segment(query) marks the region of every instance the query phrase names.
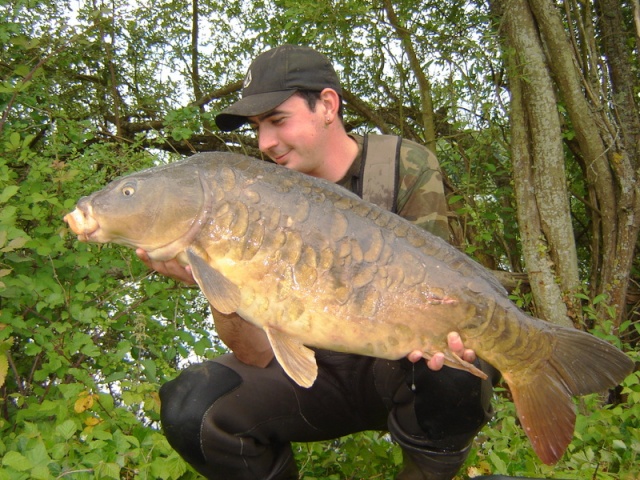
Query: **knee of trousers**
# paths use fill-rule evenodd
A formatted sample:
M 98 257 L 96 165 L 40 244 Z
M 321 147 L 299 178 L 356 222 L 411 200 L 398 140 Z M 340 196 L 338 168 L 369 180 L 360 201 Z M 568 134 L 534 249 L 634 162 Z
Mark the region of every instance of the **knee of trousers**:
M 408 433 L 428 438 L 434 447 L 446 450 L 460 450 L 470 443 L 481 428 L 491 417 L 493 412 L 491 407 L 492 385 L 496 371 L 483 362 L 479 362 L 482 369 L 489 375 L 489 379 L 483 381 L 465 371 L 451 369 L 441 372 L 433 372 L 423 365 L 416 367 L 415 380 L 415 395 L 413 399 L 413 408 L 397 408 L 395 413 L 400 423 Z M 420 430 L 414 430 L 417 425 Z
M 211 407 L 217 400 L 233 391 L 242 384 L 242 379 L 238 373 L 226 366 L 209 360 L 209 362 L 193 365 L 182 371 L 178 377 L 164 384 L 160 389 L 161 409 L 161 421 L 165 435 L 173 448 L 187 461 L 197 468 L 206 463 L 201 441 L 201 430 L 204 416 Z

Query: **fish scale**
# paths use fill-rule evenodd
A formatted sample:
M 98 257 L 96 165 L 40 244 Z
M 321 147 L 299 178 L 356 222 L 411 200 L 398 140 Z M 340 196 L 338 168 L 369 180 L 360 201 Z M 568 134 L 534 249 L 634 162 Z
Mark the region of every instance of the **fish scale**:
M 635 366 L 629 357 L 606 342 L 584 332 L 554 325 L 525 314 L 508 299 L 505 290 L 491 273 L 441 239 L 331 183 L 244 156 L 221 153 L 198 154 L 182 161 L 129 175 L 80 200 L 75 210 L 64 218 L 81 241 L 118 244 L 144 248 L 151 259 L 166 260 L 174 257 L 192 270 L 195 279 L 214 309 L 224 314 L 234 312 L 265 331 L 275 355 L 285 372 L 299 385 L 310 388 L 318 374 L 312 347 L 398 360 L 417 349 L 427 358 L 437 351 L 444 351 L 446 364 L 482 377 L 484 373 L 447 350 L 447 332 L 458 331 L 466 345 L 499 370 L 510 388 L 522 426 L 543 463 L 557 463 L 571 439 L 576 419 L 572 397 L 617 386 Z

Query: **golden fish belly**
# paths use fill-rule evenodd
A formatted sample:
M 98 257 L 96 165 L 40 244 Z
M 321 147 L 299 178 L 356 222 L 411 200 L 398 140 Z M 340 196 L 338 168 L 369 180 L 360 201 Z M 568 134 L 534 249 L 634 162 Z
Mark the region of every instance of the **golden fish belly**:
M 411 289 L 403 288 L 402 283 L 389 287 L 383 268 L 364 285 L 337 280 L 335 269 L 315 267 L 301 278 L 300 271 L 302 267 L 295 268 L 280 256 L 274 261 L 273 256 L 258 253 L 249 261 L 217 261 L 214 266 L 234 283 L 240 286 L 241 298 L 238 314 L 262 328 L 269 327 L 282 332 L 309 346 L 398 360 L 414 350 L 432 353 L 446 349 L 446 333 L 455 328 L 445 317 L 455 318 L 468 313 L 452 302 L 424 301 L 426 294 L 417 287 Z

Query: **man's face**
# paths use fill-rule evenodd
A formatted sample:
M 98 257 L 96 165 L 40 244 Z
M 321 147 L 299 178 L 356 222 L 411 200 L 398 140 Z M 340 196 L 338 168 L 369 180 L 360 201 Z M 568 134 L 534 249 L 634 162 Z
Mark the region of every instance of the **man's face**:
M 258 136 L 259 149 L 279 165 L 308 174 L 312 175 L 323 162 L 323 144 L 326 136 L 325 119 L 322 102 L 317 102 L 315 111 L 311 111 L 305 99 L 297 95 L 294 95 L 271 111 L 261 115 L 249 118 L 249 122 L 256 131 Z

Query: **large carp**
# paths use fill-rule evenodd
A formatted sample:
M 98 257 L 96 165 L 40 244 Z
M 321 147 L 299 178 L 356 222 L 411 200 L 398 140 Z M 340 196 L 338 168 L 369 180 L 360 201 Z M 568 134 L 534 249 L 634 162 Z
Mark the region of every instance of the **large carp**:
M 564 328 L 530 317 L 518 309 L 492 274 L 441 239 L 331 183 L 261 161 L 233 154 L 203 153 L 178 162 L 129 175 L 80 200 L 76 209 L 64 217 L 81 242 L 111 242 L 145 249 L 153 259 L 166 260 L 177 257 L 182 264 L 190 265 L 195 279 L 213 307 L 223 313 L 235 312 L 265 330 L 277 359 L 289 376 L 301 386 L 310 387 L 318 374 L 314 354 L 307 346 L 397 360 L 418 349 L 427 357 L 438 351 L 445 352 L 447 365 L 484 374 L 447 350 L 447 332 L 459 331 L 466 346 L 500 370 L 511 391 L 521 423 L 541 460 L 549 464 L 557 462 L 572 438 L 575 418 L 572 396 L 605 390 L 618 384 L 633 369 L 633 363 L 624 353 L 590 334 L 574 329 Z

